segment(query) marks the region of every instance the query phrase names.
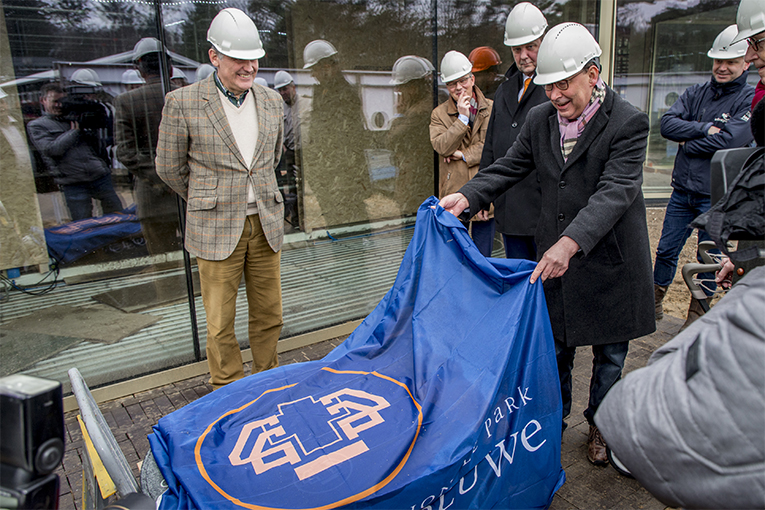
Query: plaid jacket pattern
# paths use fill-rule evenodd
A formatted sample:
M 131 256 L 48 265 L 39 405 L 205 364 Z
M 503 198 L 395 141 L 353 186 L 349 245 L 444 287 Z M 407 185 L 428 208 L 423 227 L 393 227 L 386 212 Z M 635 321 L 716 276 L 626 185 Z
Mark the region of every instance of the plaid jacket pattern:
M 257 199 L 260 221 L 270 247 L 276 252 L 281 249 L 283 237 L 283 197 L 278 189 L 275 177 L 275 168 L 280 160 L 283 134 L 283 109 L 281 96 L 276 92 L 255 84 L 251 90 L 255 102 L 258 119 L 258 141 L 251 167 L 247 168 L 235 140 L 213 79 L 212 75 L 200 82 L 167 93 L 160 123 L 156 162 L 156 173 L 187 202 L 185 245 L 190 254 L 209 260 L 224 260 L 232 253 L 242 233 L 246 216 L 248 178 L 252 183 Z

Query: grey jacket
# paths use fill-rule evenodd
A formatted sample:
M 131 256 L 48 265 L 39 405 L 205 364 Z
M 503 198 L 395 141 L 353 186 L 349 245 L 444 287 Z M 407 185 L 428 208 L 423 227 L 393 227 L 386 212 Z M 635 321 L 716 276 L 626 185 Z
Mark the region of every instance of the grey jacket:
M 42 155 L 57 184 L 62 185 L 90 182 L 109 174 L 110 169 L 105 160 L 99 157 L 87 135 L 81 129 L 72 129 L 69 121 L 58 119 L 47 114 L 28 123 L 27 130 L 30 138 L 37 149 Z
M 570 346 L 607 344 L 627 341 L 655 331 L 652 267 L 644 201 L 641 189 L 643 168 L 649 125 L 647 116 L 607 88 L 605 101 L 584 130 L 568 160 L 564 162 L 561 152 L 559 127 L 555 107 L 549 102 L 531 109 L 516 141 L 504 157 L 482 170 L 459 190 L 469 199 L 471 212 L 484 209 L 502 193 L 520 182 L 536 169 L 541 188 L 541 210 L 535 236 L 540 257 L 564 235 L 576 241 L 582 249 L 570 261 L 568 270 L 562 277 L 549 279 L 543 284 L 554 337 Z
M 765 508 L 765 320 L 765 267 L 757 267 L 745 277 L 706 314 L 652 355 L 646 367 L 632 372 L 610 390 L 595 415 L 595 421 L 612 450 L 641 484 L 663 503 L 671 507 L 696 508 Z

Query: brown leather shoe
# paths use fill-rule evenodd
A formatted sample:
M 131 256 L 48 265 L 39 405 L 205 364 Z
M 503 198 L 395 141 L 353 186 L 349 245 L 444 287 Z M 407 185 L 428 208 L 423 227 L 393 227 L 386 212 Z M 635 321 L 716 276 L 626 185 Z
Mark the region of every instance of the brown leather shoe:
M 593 465 L 604 466 L 608 464 L 608 459 L 606 449 L 606 443 L 597 427 L 598 426 L 590 425 L 589 434 L 587 442 L 588 449 L 587 458 Z

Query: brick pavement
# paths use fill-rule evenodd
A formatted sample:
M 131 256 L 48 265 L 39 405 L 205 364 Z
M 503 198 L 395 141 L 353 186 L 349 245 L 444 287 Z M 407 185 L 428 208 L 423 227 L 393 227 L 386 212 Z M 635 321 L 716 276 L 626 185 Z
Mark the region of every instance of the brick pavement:
M 664 510 L 665 506 L 652 497 L 637 481 L 621 476 L 613 468 L 592 466 L 586 459 L 586 442 L 588 426 L 582 415 L 587 402 L 591 362 L 591 355 L 588 348 L 579 348 L 574 369 L 574 400 L 568 428 L 563 434 L 561 460 L 568 479 L 555 496 L 551 510 L 588 509 L 631 509 Z M 147 436 L 161 417 L 211 392 L 206 375 L 193 378 L 98 405 L 133 470 L 134 475 L 139 479 L 139 463 L 150 449 Z M 82 469 L 80 460 L 83 453 L 82 437 L 76 417 L 77 411 L 65 413 L 66 439 L 66 450 L 62 464 L 57 471 L 61 478 L 60 509 L 64 510 L 81 508 Z M 682 324 L 681 320 L 665 315 L 665 319 L 659 323 L 657 332 L 632 342 L 625 366 L 625 372 L 644 366 L 651 353 L 674 335 Z M 280 364 L 288 364 L 321 358 L 345 338 L 341 337 L 315 345 L 281 354 Z

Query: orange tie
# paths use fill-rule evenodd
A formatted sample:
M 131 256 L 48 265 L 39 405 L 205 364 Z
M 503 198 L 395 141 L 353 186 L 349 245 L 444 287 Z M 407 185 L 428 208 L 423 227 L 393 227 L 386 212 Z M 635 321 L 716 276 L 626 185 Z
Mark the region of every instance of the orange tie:
M 519 98 L 519 102 L 525 93 L 530 83 L 531 79 L 530 77 L 524 80 L 524 85 L 523 90 Z

